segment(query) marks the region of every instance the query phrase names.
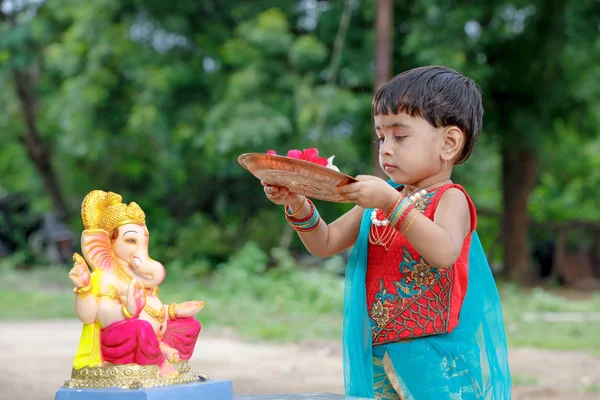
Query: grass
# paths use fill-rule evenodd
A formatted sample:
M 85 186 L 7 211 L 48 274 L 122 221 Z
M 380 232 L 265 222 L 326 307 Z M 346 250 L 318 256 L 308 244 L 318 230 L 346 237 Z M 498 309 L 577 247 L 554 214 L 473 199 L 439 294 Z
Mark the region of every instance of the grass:
M 598 351 L 600 347 L 600 322 L 597 317 L 600 312 L 600 292 L 589 296 L 584 300 L 574 300 L 541 288 L 525 290 L 513 284 L 505 284 L 500 286 L 508 342 L 511 347 L 532 347 L 569 350 L 591 350 Z M 558 312 L 564 315 L 576 315 L 582 317 L 582 322 L 559 322 L 543 321 L 538 318 L 527 320 L 525 316 L 541 317 L 545 315 L 557 315 Z M 596 319 L 588 320 L 596 315 Z
M 600 393 L 600 385 L 596 384 L 591 384 L 593 385 L 585 385 L 577 389 L 577 392 L 580 393 L 590 394 L 593 393 Z
M 198 316 L 204 327 L 211 330 L 229 326 L 238 335 L 251 340 L 289 341 L 310 340 L 341 340 L 343 281 L 338 276 L 326 272 L 306 271 L 288 266 L 290 261 L 284 259 L 283 273 L 279 269 L 268 271 L 258 270 L 249 272 L 235 260 L 219 274 L 210 280 L 200 280 L 178 272 L 171 274 L 161 286 L 160 298 L 166 303 L 196 299 L 205 300 L 205 307 Z M 600 347 L 600 322 L 575 323 L 539 322 L 525 321 L 524 316 L 529 313 L 598 313 L 600 309 L 600 295 L 595 294 L 584 300 L 572 300 L 542 289 L 525 290 L 514 284 L 501 284 L 500 288 L 509 345 L 513 347 L 527 347 L 598 351 Z M 26 272 L 0 266 L 0 320 L 18 320 L 52 318 L 74 318 L 72 286 L 67 276 L 68 268 L 41 267 Z
M 205 301 L 205 306 L 198 316 L 204 327 L 233 327 L 238 335 L 250 339 L 296 341 L 309 338 L 318 338 L 336 340 L 340 339 L 341 315 L 334 315 L 302 309 L 295 309 L 294 305 L 265 299 L 260 300 L 241 296 L 230 296 L 214 287 L 209 287 L 205 284 L 188 280 L 176 281 L 171 280 L 161 285 L 160 299 L 166 303 L 196 299 Z M 3 276 L 0 282 L 0 320 L 56 319 L 67 318 L 74 318 L 72 285 L 67 277 L 68 269 L 54 267 L 26 272 L 11 271 Z
M 295 341 L 310 339 L 341 340 L 341 315 L 343 283 L 335 274 L 300 270 L 291 264 L 291 259 L 285 254 L 274 254 L 279 260 L 280 268 L 272 272 L 265 272 L 267 258 L 261 258 L 254 247 L 250 247 L 237 258 L 232 257 L 231 266 L 224 265 L 220 273 L 210 279 L 201 280 L 175 267 L 160 287 L 160 298 L 165 303 L 178 302 L 197 299 L 205 301 L 205 306 L 198 316 L 205 329 L 229 327 L 238 335 L 250 340 Z M 66 267 L 39 267 L 26 271 L 14 269 L 3 261 L 0 265 L 0 320 L 17 320 L 74 318 L 74 296 Z M 188 271 L 194 271 L 193 265 Z M 245 263 L 238 258 L 246 259 Z
M 520 374 L 516 374 L 512 373 L 511 376 L 513 386 L 517 387 L 522 386 L 535 386 L 539 384 L 539 379 L 535 377 L 527 375 Z

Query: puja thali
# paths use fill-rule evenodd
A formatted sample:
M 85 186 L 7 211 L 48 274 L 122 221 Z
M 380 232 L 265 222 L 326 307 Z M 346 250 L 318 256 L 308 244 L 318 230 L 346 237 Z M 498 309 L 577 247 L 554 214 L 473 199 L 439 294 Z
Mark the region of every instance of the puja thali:
M 283 156 L 260 153 L 246 153 L 238 157 L 238 163 L 260 180 L 275 186 L 287 187 L 291 192 L 303 195 L 310 198 L 332 202 L 345 203 L 349 201 L 337 193 L 337 188 L 357 181 L 352 177 L 329 168 L 307 161 Z

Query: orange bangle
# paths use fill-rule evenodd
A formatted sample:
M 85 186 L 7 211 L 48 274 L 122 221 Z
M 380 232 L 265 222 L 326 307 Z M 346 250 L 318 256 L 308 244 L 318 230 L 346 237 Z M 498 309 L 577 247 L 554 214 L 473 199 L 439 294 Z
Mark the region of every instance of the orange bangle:
M 305 203 L 307 199 L 305 195 L 304 198 L 304 199 L 301 205 L 297 211 L 293 213 L 289 214 L 287 210 L 289 206 L 285 206 L 284 209 L 285 214 L 289 217 L 293 217 L 300 213 L 300 212 L 303 208 L 304 204 Z M 290 208 L 291 210 L 291 207 Z
M 414 216 L 408 224 L 406 228 L 403 232 L 402 234 L 405 235 L 410 228 L 413 223 L 417 217 L 417 216 L 419 213 L 420 212 L 416 212 Z
M 398 198 L 394 204 L 389 210 L 387 214 L 385 216 L 385 220 L 386 218 L 389 222 L 389 219 L 394 210 L 398 207 L 399 204 L 405 196 L 404 195 L 400 193 L 398 197 Z
M 322 220 L 320 217 L 319 218 L 314 227 L 310 228 L 309 228 L 306 230 L 302 230 L 302 228 L 298 228 L 292 225 L 292 228 L 297 231 L 295 232 L 302 233 L 311 233 L 316 231 L 319 227 Z

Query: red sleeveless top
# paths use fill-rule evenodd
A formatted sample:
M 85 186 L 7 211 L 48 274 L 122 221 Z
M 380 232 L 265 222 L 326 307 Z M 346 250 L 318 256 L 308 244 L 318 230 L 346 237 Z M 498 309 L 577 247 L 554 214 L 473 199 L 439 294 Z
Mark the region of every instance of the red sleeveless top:
M 476 226 L 476 212 L 475 207 L 462 185 L 448 184 L 428 192 L 418 209 L 427 217 L 433 220 L 438 203 L 445 191 L 451 188 L 456 188 L 464 192 L 469 204 L 471 223 L 471 231 L 465 239 L 460 256 L 450 268 L 440 269 L 430 266 L 411 245 L 401 233 L 397 234 L 389 251 L 380 245 L 368 244 L 368 254 L 366 280 L 367 307 L 372 326 L 372 337 L 373 345 L 377 345 L 425 336 L 452 332 L 458 323 L 460 309 L 467 290 L 469 253 L 472 234 Z M 392 227 L 380 227 L 372 226 L 371 229 L 377 229 L 380 237 L 384 234 L 384 230 Z M 378 219 L 384 219 L 383 212 L 378 209 Z

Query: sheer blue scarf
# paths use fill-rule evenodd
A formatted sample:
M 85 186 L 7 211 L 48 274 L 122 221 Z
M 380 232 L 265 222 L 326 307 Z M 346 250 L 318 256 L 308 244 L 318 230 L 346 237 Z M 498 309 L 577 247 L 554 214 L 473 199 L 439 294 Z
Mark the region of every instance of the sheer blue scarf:
M 395 371 L 407 400 L 435 400 L 445 398 L 504 400 L 511 398 L 511 381 L 508 363 L 506 338 L 499 294 L 480 241 L 478 235 L 474 231 L 470 248 L 469 261 L 468 288 L 460 313 L 459 324 L 451 333 L 386 345 L 386 350 L 390 356 Z M 346 395 L 373 399 L 374 391 L 371 325 L 366 306 L 366 278 L 368 239 L 371 209 L 366 209 L 360 227 L 360 232 L 348 262 L 345 280 L 343 340 L 344 374 Z

